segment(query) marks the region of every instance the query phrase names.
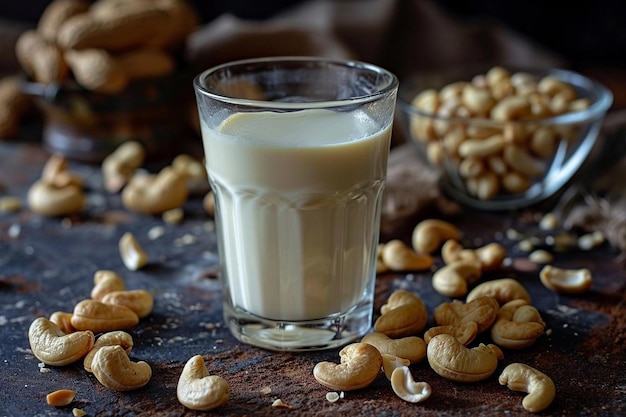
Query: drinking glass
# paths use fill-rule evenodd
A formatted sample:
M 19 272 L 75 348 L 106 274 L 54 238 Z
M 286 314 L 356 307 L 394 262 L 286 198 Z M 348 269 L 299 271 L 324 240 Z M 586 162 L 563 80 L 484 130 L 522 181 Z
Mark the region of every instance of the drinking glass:
M 367 63 L 311 57 L 272 57 L 238 61 L 219 65 L 200 74 L 194 80 L 208 175 L 215 198 L 215 215 L 223 294 L 224 319 L 233 335 L 242 342 L 272 350 L 312 350 L 339 347 L 360 337 L 371 329 L 381 206 L 398 84 L 397 78 L 387 70 Z

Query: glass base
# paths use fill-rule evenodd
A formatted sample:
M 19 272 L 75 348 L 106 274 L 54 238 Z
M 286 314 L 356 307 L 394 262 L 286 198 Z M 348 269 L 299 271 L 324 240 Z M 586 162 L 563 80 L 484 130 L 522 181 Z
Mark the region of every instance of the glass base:
M 329 349 L 341 347 L 358 339 L 370 331 L 373 311 L 373 303 L 364 303 L 355 307 L 346 313 L 332 316 L 323 319 L 307 321 L 279 321 L 266 319 L 225 303 L 224 308 L 224 318 L 233 336 L 241 342 L 269 350 L 280 351 L 309 351 Z

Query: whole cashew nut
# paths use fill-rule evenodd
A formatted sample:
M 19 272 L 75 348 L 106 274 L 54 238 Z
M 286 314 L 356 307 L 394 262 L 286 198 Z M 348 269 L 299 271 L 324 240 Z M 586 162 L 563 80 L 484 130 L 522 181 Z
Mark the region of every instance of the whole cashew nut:
M 449 334 L 453 336 L 462 344 L 467 346 L 475 338 L 478 333 L 478 326 L 476 322 L 472 321 L 468 321 L 453 325 L 445 325 L 432 327 L 424 333 L 424 340 L 427 345 L 433 337 L 439 334 Z
M 136 175 L 132 177 L 122 192 L 122 201 L 125 207 L 136 212 L 146 214 L 160 214 L 171 209 L 182 206 L 187 200 L 188 196 L 187 176 L 171 167 L 165 167 L 158 174 L 150 175 Z
M 64 216 L 81 212 L 84 208 L 85 204 L 85 199 L 81 188 L 72 184 L 59 188 L 41 181 L 36 181 L 29 189 L 27 197 L 29 207 L 34 212 L 45 216 L 54 217 Z
M 505 348 L 514 349 L 521 349 L 529 347 L 535 343 L 536 339 L 542 335 L 546 325 L 536 308 L 528 304 L 526 300 L 519 299 L 513 300 L 503 305 L 498 312 L 496 320 L 491 329 L 491 336 L 493 341 L 498 345 Z
M 128 182 L 136 170 L 140 167 L 144 160 L 145 156 L 145 151 L 144 147 L 140 142 L 134 141 L 127 141 L 122 144 L 104 159 L 102 163 L 102 171 L 105 189 L 112 193 L 120 191 Z
M 106 332 L 111 331 L 130 328 L 136 325 L 139 321 L 138 316 L 130 309 L 124 306 L 111 304 L 107 304 L 94 300 L 89 299 L 79 302 L 74 308 L 71 323 L 77 330 L 90 330 L 96 333 Z
M 527 365 L 520 363 L 512 363 L 505 368 L 500 375 L 498 380 L 501 385 L 507 385 L 511 390 L 524 392 L 528 393 L 522 401 L 523 408 L 531 412 L 539 412 L 547 408 L 552 402 L 556 394 L 556 389 L 554 383 L 548 376 L 536 369 Z
M 375 332 L 386 334 L 388 337 L 395 338 L 415 335 L 425 328 L 428 318 L 428 313 L 425 304 L 417 295 L 405 290 L 396 290 L 390 296 L 386 304 L 381 307 L 381 311 L 382 315 L 377 319 L 374 325 Z
M 145 361 L 132 362 L 122 346 L 118 345 L 112 346 L 102 346 L 96 353 L 92 362 L 92 372 L 103 385 L 115 391 L 127 391 L 137 389 L 143 387 L 150 381 L 152 374 L 151 367 Z
M 131 335 L 123 331 L 114 331 L 112 332 L 108 332 L 101 335 L 97 338 L 92 348 L 83 359 L 83 367 L 88 372 L 92 372 L 92 365 L 94 357 L 98 350 L 104 346 L 111 346 L 118 345 L 123 348 L 128 356 L 132 350 L 134 343 Z
M 415 251 L 419 253 L 431 254 L 435 251 L 446 241 L 450 239 L 460 240 L 461 234 L 459 229 L 450 223 L 443 220 L 435 219 L 426 219 L 417 224 L 413 230 L 412 239 L 412 244 Z
M 523 299 L 531 303 L 531 298 L 528 292 L 519 281 L 512 278 L 502 278 L 481 283 L 469 292 L 466 298 L 466 302 L 470 302 L 480 297 L 494 297 L 500 306 L 510 301 L 517 299 Z
M 426 343 L 420 337 L 414 336 L 410 336 L 398 339 L 392 339 L 381 333 L 374 332 L 366 334 L 360 342 L 369 344 L 377 348 L 382 355 L 389 354 L 401 358 L 409 360 L 411 365 L 423 360 L 426 355 Z
M 483 380 L 492 375 L 497 366 L 498 360 L 496 352 L 491 348 L 481 343 L 479 346 L 470 349 L 458 342 L 454 336 L 446 334 L 441 334 L 432 338 L 428 345 L 427 352 L 428 361 L 435 372 L 447 379 L 460 382 L 473 382 Z
M 353 343 L 344 347 L 339 353 L 341 359 L 341 363 L 337 364 L 330 362 L 321 362 L 316 364 L 313 370 L 313 374 L 316 380 L 321 384 L 333 390 L 340 391 L 345 391 L 361 389 L 371 384 L 379 374 L 382 366 L 382 357 L 379 351 L 372 345 L 365 343 Z
M 466 295 L 468 291 L 468 286 L 474 283 L 480 279 L 482 275 L 482 270 L 480 262 L 476 261 L 459 259 L 441 268 L 434 273 L 432 279 L 432 285 L 437 292 L 448 297 L 461 297 Z
M 381 257 L 383 264 L 393 271 L 415 271 L 426 270 L 432 267 L 433 263 L 433 258 L 429 255 L 415 253 L 412 249 L 399 239 L 395 239 L 384 244 L 381 253 Z
M 94 275 L 94 286 L 91 291 L 90 297 L 95 300 L 101 301 L 103 296 L 112 291 L 121 291 L 125 290 L 125 284 L 122 278 L 118 274 L 111 270 L 97 270 Z
M 457 325 L 472 321 L 476 323 L 478 327 L 478 332 L 480 333 L 488 329 L 496 319 L 499 306 L 496 300 L 492 297 L 480 297 L 467 303 L 463 303 L 458 300 L 446 303 L 443 303 L 436 307 L 433 314 L 435 322 L 440 325 Z
M 104 303 L 124 306 L 132 310 L 140 319 L 146 317 L 152 312 L 154 301 L 152 294 L 146 290 L 140 289 L 135 290 L 127 290 L 110 292 L 104 295 L 101 300 Z
M 391 385 L 394 392 L 402 399 L 411 403 L 418 403 L 424 401 L 429 398 L 432 392 L 431 386 L 426 382 L 416 382 L 407 366 L 403 366 L 394 370 L 391 376 Z
M 44 363 L 51 366 L 63 366 L 74 362 L 82 358 L 90 351 L 94 344 L 95 337 L 92 331 L 88 330 L 65 334 L 56 324 L 44 317 L 39 317 L 31 323 L 28 334 L 30 347 L 35 357 Z
M 186 407 L 193 410 L 200 410 L 204 411 L 216 408 L 228 402 L 230 395 L 230 386 L 226 380 L 219 376 L 215 375 L 210 375 L 205 363 L 201 355 L 195 355 L 187 361 L 179 378 L 177 386 L 177 397 L 179 402 Z

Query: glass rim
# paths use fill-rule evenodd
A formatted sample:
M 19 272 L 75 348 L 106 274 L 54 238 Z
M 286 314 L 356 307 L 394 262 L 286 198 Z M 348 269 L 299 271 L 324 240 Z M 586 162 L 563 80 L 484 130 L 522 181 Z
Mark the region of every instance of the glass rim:
M 194 77 L 193 84 L 196 92 L 215 100 L 245 107 L 269 107 L 277 109 L 329 108 L 366 103 L 397 92 L 399 85 L 399 80 L 395 74 L 385 68 L 358 60 L 322 57 L 316 56 L 277 56 L 275 57 L 264 57 L 236 60 L 227 62 L 214 66 L 203 71 Z M 204 80 L 211 75 L 225 68 L 236 66 L 267 63 L 282 63 L 293 62 L 310 62 L 319 66 L 323 64 L 363 70 L 386 77 L 390 80 L 374 92 L 364 95 L 351 97 L 346 99 L 306 101 L 294 101 L 286 102 L 240 98 L 224 95 L 206 87 Z

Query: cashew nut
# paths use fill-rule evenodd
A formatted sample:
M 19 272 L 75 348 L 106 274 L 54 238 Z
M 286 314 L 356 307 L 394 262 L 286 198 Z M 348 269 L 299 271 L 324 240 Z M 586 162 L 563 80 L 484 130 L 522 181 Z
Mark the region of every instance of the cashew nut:
M 126 186 L 122 192 L 122 201 L 125 207 L 136 212 L 146 214 L 160 214 L 168 210 L 181 206 L 186 202 L 188 197 L 187 176 L 171 167 L 165 167 L 158 174 L 150 175 L 134 175 Z
M 230 386 L 226 380 L 219 376 L 215 375 L 210 375 L 205 363 L 201 355 L 195 355 L 187 361 L 179 378 L 177 386 L 177 397 L 180 403 L 189 409 L 205 411 L 214 409 L 228 402 L 230 395 Z
M 556 394 L 556 389 L 554 383 L 548 376 L 536 369 L 527 365 L 520 363 L 511 363 L 501 373 L 498 380 L 501 385 L 507 385 L 511 390 L 524 392 L 528 393 L 522 401 L 523 408 L 531 412 L 539 412 L 547 408 L 552 402 Z
M 150 365 L 144 361 L 132 362 L 122 346 L 117 345 L 111 346 L 102 346 L 96 353 L 92 362 L 92 372 L 103 385 L 115 391 L 127 391 L 137 389 L 146 385 L 151 380 L 152 372 Z
M 92 365 L 94 357 L 98 350 L 104 346 L 111 346 L 118 345 L 123 348 L 128 356 L 132 350 L 134 343 L 131 335 L 123 331 L 111 331 L 103 334 L 97 338 L 92 348 L 83 359 L 83 367 L 88 372 L 92 372 Z
M 76 174 L 70 171 L 69 170 L 67 161 L 63 156 L 57 155 L 52 155 L 43 167 L 41 177 L 41 181 L 56 188 L 62 188 L 72 185 L 82 189 L 83 182 L 81 178 Z
M 482 275 L 481 263 L 477 261 L 467 260 L 461 259 L 453 262 L 441 268 L 434 273 L 432 279 L 432 284 L 435 290 L 441 294 L 450 297 L 461 297 L 466 295 L 468 291 L 468 286 L 474 283 L 480 279 Z
M 459 229 L 450 223 L 443 220 L 435 219 L 427 219 L 418 223 L 415 227 L 412 234 L 412 244 L 415 251 L 419 253 L 431 254 L 438 249 L 446 241 L 450 239 L 460 240 L 461 234 Z
M 475 338 L 478 333 L 478 326 L 476 322 L 472 321 L 468 321 L 453 325 L 445 325 L 432 327 L 424 333 L 424 340 L 427 345 L 433 337 L 439 334 L 449 334 L 453 336 L 462 344 L 467 346 Z
M 152 311 L 154 302 L 153 297 L 148 291 L 140 289 L 136 290 L 132 290 L 116 291 L 110 292 L 104 295 L 101 300 L 103 303 L 119 305 L 127 307 L 133 311 L 140 319 L 149 315 Z
M 57 217 L 81 212 L 84 208 L 85 204 L 85 199 L 81 188 L 72 184 L 59 188 L 41 181 L 36 181 L 29 189 L 27 197 L 29 207 L 34 212 L 46 216 L 53 217 Z
M 478 327 L 478 332 L 480 333 L 486 330 L 492 325 L 496 318 L 499 306 L 496 300 L 492 297 L 480 297 L 464 304 L 458 300 L 441 304 L 435 308 L 433 315 L 435 322 L 440 325 L 457 325 L 472 321 L 476 323 Z
M 171 163 L 173 169 L 183 173 L 187 178 L 187 186 L 190 193 L 195 194 L 201 194 L 209 192 L 210 187 L 206 169 L 202 162 L 191 156 L 186 154 L 180 154 Z
M 407 359 L 399 357 L 389 354 L 382 354 L 382 364 L 383 370 L 387 379 L 391 379 L 392 374 L 395 369 L 404 366 L 409 366 L 411 362 Z
M 135 326 L 139 321 L 138 316 L 130 309 L 124 306 L 111 304 L 106 304 L 96 300 L 84 300 L 75 305 L 71 321 L 72 326 L 79 330 L 90 330 L 96 333 L 125 329 Z
M 429 255 L 416 253 L 412 249 L 399 239 L 395 239 L 388 242 L 384 245 L 381 253 L 381 257 L 383 264 L 393 271 L 411 271 L 426 270 L 432 267 L 433 263 L 433 258 Z
M 498 312 L 496 320 L 491 329 L 491 336 L 493 341 L 499 346 L 510 349 L 521 349 L 529 347 L 535 343 L 536 339 L 542 335 L 546 325 L 536 308 L 528 304 L 526 300 L 517 299 L 519 300 L 513 300 L 503 305 Z
M 121 291 L 125 290 L 125 284 L 122 278 L 118 274 L 111 270 L 97 270 L 94 275 L 94 286 L 91 291 L 90 296 L 92 299 L 100 301 L 107 293 L 115 291 Z
M 386 304 L 381 307 L 381 316 L 375 321 L 374 328 L 376 332 L 385 334 L 389 337 L 394 338 L 409 336 L 414 335 L 423 330 L 428 320 L 428 313 L 424 302 L 416 295 L 405 290 L 396 290 L 389 297 Z
M 391 376 L 391 385 L 393 390 L 397 396 L 406 401 L 412 403 L 418 403 L 424 401 L 429 398 L 432 392 L 431 386 L 426 382 L 416 382 L 407 366 L 403 366 L 394 370 Z
M 120 239 L 118 244 L 120 255 L 125 266 L 130 270 L 135 271 L 140 269 L 148 263 L 149 258 L 147 254 L 135 238 L 131 232 L 126 232 Z
M 353 343 L 344 347 L 339 353 L 341 360 L 340 364 L 336 364 L 331 362 L 321 362 L 316 364 L 313 370 L 313 374 L 316 380 L 321 384 L 333 390 L 340 391 L 345 391 L 361 389 L 371 384 L 380 373 L 382 362 L 382 357 L 379 351 L 372 345 L 365 343 Z
M 462 244 L 458 241 L 453 239 L 449 239 L 443 244 L 441 248 L 441 257 L 445 264 L 449 264 L 455 261 L 462 260 L 479 261 L 478 257 L 474 250 L 464 248 Z
M 70 313 L 59 311 L 55 311 L 57 312 L 52 313 L 49 319 L 52 322 L 57 325 L 64 334 L 75 332 L 76 330 L 71 324 L 72 313 Z
M 589 290 L 593 283 L 593 277 L 591 271 L 585 268 L 577 269 L 570 269 L 558 268 L 547 264 L 540 272 L 540 280 L 547 288 L 557 292 L 569 294 L 580 294 Z
M 34 355 L 45 364 L 53 366 L 63 366 L 74 362 L 85 356 L 93 346 L 95 338 L 93 332 L 89 330 L 64 334 L 56 324 L 44 317 L 39 317 L 31 323 L 28 334 L 30 347 Z
M 519 281 L 512 278 L 502 278 L 481 283 L 469 292 L 466 298 L 466 302 L 470 302 L 480 297 L 494 297 L 500 306 L 510 301 L 517 299 L 523 299 L 531 303 L 531 298 L 528 292 Z
M 483 380 L 491 376 L 497 367 L 498 359 L 496 354 L 493 349 L 481 343 L 479 346 L 470 349 L 458 342 L 454 336 L 446 334 L 441 334 L 432 338 L 427 348 L 427 354 L 428 360 L 433 370 L 441 376 L 447 379 L 460 382 L 473 382 Z
M 105 189 L 112 193 L 120 191 L 128 182 L 135 172 L 143 163 L 145 156 L 145 150 L 142 144 L 136 141 L 127 141 L 122 144 L 104 159 L 102 163 L 102 171 Z
M 409 360 L 411 365 L 423 360 L 426 355 L 426 343 L 420 337 L 414 336 L 409 336 L 398 339 L 392 339 L 381 333 L 374 332 L 366 334 L 360 342 L 369 344 L 377 348 L 382 355 L 389 354 L 401 358 Z

